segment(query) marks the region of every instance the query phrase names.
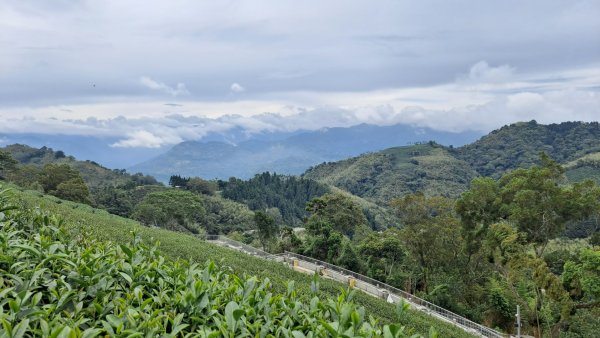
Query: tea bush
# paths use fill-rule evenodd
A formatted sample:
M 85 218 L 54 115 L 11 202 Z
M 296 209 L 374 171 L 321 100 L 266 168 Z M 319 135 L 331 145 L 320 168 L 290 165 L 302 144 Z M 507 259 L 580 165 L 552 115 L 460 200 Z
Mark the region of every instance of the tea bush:
M 131 242 L 131 231 L 136 232 L 143 243 L 150 246 L 160 238 L 160 252 L 168 260 L 184 259 L 190 262 L 204 263 L 209 260 L 226 269 L 230 274 L 269 277 L 273 294 L 285 294 L 287 290 L 286 282 L 292 279 L 295 283 L 294 289 L 299 300 L 305 303 L 309 303 L 313 294 L 310 289 L 312 278 L 304 274 L 295 272 L 282 264 L 262 259 L 208 243 L 189 235 L 157 228 L 140 226 L 137 222 L 107 213 L 89 206 L 61 200 L 55 197 L 41 194 L 38 192 L 25 190 L 9 185 L 12 189 L 11 193 L 14 203 L 19 205 L 22 209 L 41 209 L 59 216 L 63 222 L 62 227 L 68 240 L 76 240 L 83 237 L 127 245 Z M 428 335 L 432 325 L 441 337 L 474 337 L 461 329 L 416 310 L 410 309 L 407 314 L 399 317 L 394 306 L 384 301 L 365 294 L 357 291 L 352 302 L 365 308 L 366 317 L 373 316 L 382 324 L 398 323 L 406 327 L 405 333 Z M 319 297 L 336 299 L 340 292 L 341 284 L 323 278 L 320 282 Z
M 321 299 L 315 295 L 307 303 L 297 296 L 293 282 L 288 282 L 286 293 L 274 293 L 272 285 L 268 278 L 240 277 L 209 262 L 204 267 L 182 260 L 172 261 L 162 256 L 155 246 L 146 246 L 137 236 L 128 246 L 82 237 L 69 241 L 58 218 L 40 211 L 26 211 L 15 209 L 6 203 L 4 194 L 0 193 L 0 321 L 2 325 L 1 337 L 94 337 L 98 336 L 143 337 L 336 337 L 408 337 L 401 325 L 379 325 L 373 317 L 366 318 L 365 309 L 352 304 L 353 293 L 342 292 L 336 299 Z

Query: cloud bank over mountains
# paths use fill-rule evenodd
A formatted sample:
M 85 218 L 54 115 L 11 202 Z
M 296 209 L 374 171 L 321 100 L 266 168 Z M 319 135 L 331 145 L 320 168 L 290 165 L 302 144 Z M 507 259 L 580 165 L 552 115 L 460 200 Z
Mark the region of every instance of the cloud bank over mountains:
M 592 0 L 567 1 L 551 0 L 479 2 L 467 1 L 391 1 L 372 2 L 337 0 L 324 2 L 272 1 L 261 2 L 176 0 L 165 2 L 148 0 L 91 2 L 82 0 L 53 2 L 12 0 L 0 2 L 0 117 L 4 121 L 2 133 L 29 133 L 104 136 L 119 139 L 111 146 L 125 148 L 157 148 L 188 140 L 197 140 L 211 133 L 240 129 L 249 133 L 349 126 L 364 123 L 383 125 L 402 123 L 448 131 L 478 130 L 488 131 L 510 122 L 535 119 L 542 124 L 570 120 L 596 121 L 600 119 L 600 2 Z

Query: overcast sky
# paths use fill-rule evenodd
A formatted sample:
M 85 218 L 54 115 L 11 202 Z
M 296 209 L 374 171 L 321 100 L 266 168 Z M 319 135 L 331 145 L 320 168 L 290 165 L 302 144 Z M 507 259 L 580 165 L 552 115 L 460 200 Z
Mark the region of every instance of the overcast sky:
M 488 131 L 510 122 L 535 119 L 544 123 L 572 120 L 595 121 L 600 120 L 600 1 L 509 0 L 487 1 L 308 1 L 187 1 L 183 0 L 155 1 L 4 0 L 0 2 L 0 115 L 3 133 L 27 132 L 122 136 L 116 147 L 157 147 L 191 139 L 199 139 L 209 131 L 240 126 L 250 131 L 310 129 L 352 125 L 363 122 L 381 124 L 405 123 L 445 130 L 458 131 L 470 129 Z

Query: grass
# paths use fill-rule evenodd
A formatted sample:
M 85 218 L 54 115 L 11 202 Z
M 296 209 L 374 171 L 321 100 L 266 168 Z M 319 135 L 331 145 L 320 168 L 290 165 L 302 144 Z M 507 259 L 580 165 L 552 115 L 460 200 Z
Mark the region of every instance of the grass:
M 227 267 L 240 276 L 252 276 L 267 277 L 272 281 L 276 291 L 285 294 L 287 281 L 294 279 L 298 295 L 309 297 L 312 277 L 294 271 L 279 263 L 264 260 L 210 244 L 192 236 L 161 229 L 145 227 L 134 221 L 110 214 L 86 205 L 65 201 L 33 191 L 26 191 L 13 186 L 15 198 L 20 205 L 29 208 L 39 207 L 61 217 L 71 236 L 88 236 L 121 244 L 129 243 L 135 231 L 144 241 L 150 244 L 159 240 L 161 253 L 172 259 L 182 258 L 195 262 L 204 263 L 210 260 Z M 399 320 L 396 314 L 395 306 L 384 301 L 359 292 L 355 296 L 355 303 L 365 307 L 366 312 L 376 318 L 382 323 L 399 322 L 412 332 L 427 335 L 432 326 L 439 332 L 441 337 L 473 337 L 458 328 L 417 311 L 411 311 L 409 316 L 404 316 Z M 337 297 L 343 285 L 329 280 L 322 280 L 320 289 L 325 297 Z

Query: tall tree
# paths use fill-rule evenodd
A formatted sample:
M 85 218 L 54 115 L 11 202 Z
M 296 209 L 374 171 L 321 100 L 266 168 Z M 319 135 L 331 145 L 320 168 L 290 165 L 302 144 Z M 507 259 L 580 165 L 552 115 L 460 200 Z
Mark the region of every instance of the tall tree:
M 427 293 L 430 288 L 430 278 L 433 272 L 447 266 L 455 266 L 463 250 L 460 234 L 460 224 L 453 211 L 453 201 L 443 197 L 427 197 L 420 193 L 393 200 L 391 204 L 396 211 L 403 224 L 400 234 L 404 246 L 421 269 L 421 289 Z
M 135 208 L 132 217 L 147 225 L 151 225 L 163 227 L 173 230 L 186 231 L 194 233 L 199 233 L 201 229 L 201 224 L 205 216 L 206 212 L 202 202 L 199 196 L 190 192 L 176 189 L 168 189 L 170 190 L 149 193 L 144 198 Z
M 311 213 L 307 223 L 322 221 L 331 225 L 333 229 L 351 238 L 358 234 L 364 236 L 368 231 L 368 222 L 360 206 L 350 199 L 349 197 L 342 194 L 326 194 L 318 198 L 313 199 L 306 204 L 306 210 Z
M 13 158 L 10 153 L 0 150 L 0 179 L 5 179 L 6 174 L 15 169 L 18 162 L 18 161 Z
M 265 212 L 261 211 L 257 211 L 254 215 L 254 220 L 257 230 L 259 239 L 264 250 L 267 250 L 268 247 L 276 237 L 279 232 L 279 229 L 274 219 Z

